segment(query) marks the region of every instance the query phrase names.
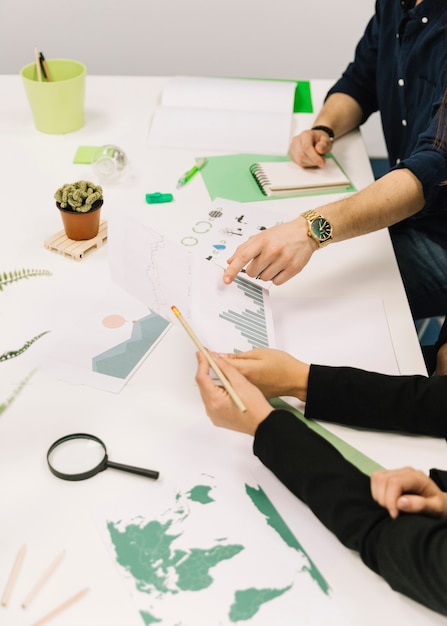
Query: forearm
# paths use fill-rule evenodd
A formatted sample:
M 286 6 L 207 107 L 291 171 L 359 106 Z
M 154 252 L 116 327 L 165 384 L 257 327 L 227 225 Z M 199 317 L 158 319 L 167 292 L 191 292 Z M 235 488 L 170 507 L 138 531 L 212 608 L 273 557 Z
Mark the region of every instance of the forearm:
M 306 503 L 327 528 L 346 546 L 359 552 L 366 565 L 381 575 L 395 589 L 441 613 L 447 614 L 447 566 L 447 528 L 442 522 L 420 515 L 401 515 L 395 520 L 391 519 L 387 511 L 376 503 L 370 495 L 369 478 L 342 457 L 336 449 L 287 411 L 275 411 L 259 426 L 255 436 L 254 449 L 255 453 L 289 490 Z
M 320 125 L 328 126 L 334 131 L 335 139 L 342 136 L 353 129 L 358 127 L 362 119 L 362 110 L 357 101 L 348 95 L 341 93 L 335 93 L 328 97 L 313 124 L 313 126 Z
M 418 212 L 424 207 L 425 202 L 421 183 L 411 171 L 405 168 L 390 172 L 363 190 L 336 202 L 316 207 L 316 211 L 330 222 L 332 229 L 332 241 L 337 242 L 378 230 L 392 225 Z M 282 284 L 302 270 L 318 247 L 318 243 L 309 235 L 308 221 L 300 213 L 294 220 L 279 224 L 259 233 L 240 245 L 228 260 L 229 265 L 224 274 L 223 281 L 229 285 L 243 267 L 251 278 L 257 276 L 266 281 L 272 280 L 275 285 Z
M 364 189 L 346 198 L 316 209 L 331 223 L 333 232 L 333 242 L 344 240 L 388 227 L 416 213 L 422 209 L 425 203 L 421 182 L 407 169 L 399 169 L 388 173 Z
M 390 376 L 348 367 L 329 367 L 311 365 L 308 382 L 306 412 L 308 418 L 352 426 L 388 431 L 396 431 L 440 437 L 447 437 L 447 376 L 426 377 L 422 376 Z

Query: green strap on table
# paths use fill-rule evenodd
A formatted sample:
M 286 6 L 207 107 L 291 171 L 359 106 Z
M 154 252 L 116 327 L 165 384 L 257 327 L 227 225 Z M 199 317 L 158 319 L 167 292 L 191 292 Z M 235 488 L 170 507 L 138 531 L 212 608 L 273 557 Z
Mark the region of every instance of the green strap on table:
M 310 428 L 324 438 L 338 450 L 343 456 L 347 460 L 357 467 L 361 471 L 369 476 L 372 472 L 384 468 L 376 462 L 340 438 L 335 435 L 313 420 L 307 419 L 300 411 L 281 399 L 277 398 L 270 400 L 271 405 L 277 409 L 284 409 L 289 411 L 306 424 Z

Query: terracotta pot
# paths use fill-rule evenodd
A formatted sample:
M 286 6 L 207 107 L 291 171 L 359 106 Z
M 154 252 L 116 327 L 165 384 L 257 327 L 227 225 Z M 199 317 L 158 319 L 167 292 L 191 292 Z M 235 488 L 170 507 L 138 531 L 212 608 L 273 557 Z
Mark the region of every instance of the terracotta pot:
M 98 234 L 100 222 L 100 211 L 103 204 L 103 200 L 98 200 L 90 211 L 83 213 L 73 211 L 62 208 L 56 203 L 59 210 L 60 210 L 65 232 L 68 238 L 76 241 L 92 239 Z

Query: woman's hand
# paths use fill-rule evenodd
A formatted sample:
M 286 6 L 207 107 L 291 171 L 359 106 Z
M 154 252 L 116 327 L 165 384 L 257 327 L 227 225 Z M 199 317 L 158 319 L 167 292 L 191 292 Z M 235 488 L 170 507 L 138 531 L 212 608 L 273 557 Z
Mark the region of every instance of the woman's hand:
M 196 379 L 207 414 L 215 425 L 248 434 L 254 435 L 258 426 L 273 410 L 259 389 L 252 384 L 225 359 L 216 354 L 212 354 L 216 362 L 247 409 L 244 413 L 239 409 L 223 387 L 219 386 L 210 376 L 209 365 L 206 357 L 199 351 L 197 355 L 198 365 Z
M 396 518 L 400 512 L 413 513 L 421 513 L 447 520 L 447 493 L 442 491 L 424 472 L 408 467 L 396 470 L 382 470 L 375 472 L 371 475 L 371 489 L 372 497 L 382 506 L 388 510 L 392 518 Z
M 223 355 L 231 364 L 252 383 L 258 387 L 267 398 L 271 398 L 283 396 L 292 396 L 304 401 L 306 400 L 309 371 L 309 365 L 296 359 L 284 351 L 265 348 L 258 348 L 243 353 Z

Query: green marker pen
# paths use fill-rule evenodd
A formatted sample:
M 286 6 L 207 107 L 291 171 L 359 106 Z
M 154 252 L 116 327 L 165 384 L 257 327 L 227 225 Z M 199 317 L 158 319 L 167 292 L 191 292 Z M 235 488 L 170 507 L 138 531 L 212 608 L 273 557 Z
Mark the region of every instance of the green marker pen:
M 203 168 L 206 163 L 206 159 L 202 158 L 196 164 L 179 179 L 177 185 L 177 189 L 182 187 L 183 186 L 198 172 Z

